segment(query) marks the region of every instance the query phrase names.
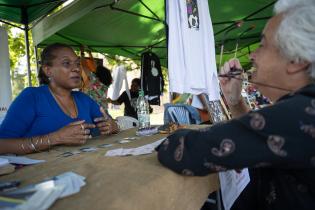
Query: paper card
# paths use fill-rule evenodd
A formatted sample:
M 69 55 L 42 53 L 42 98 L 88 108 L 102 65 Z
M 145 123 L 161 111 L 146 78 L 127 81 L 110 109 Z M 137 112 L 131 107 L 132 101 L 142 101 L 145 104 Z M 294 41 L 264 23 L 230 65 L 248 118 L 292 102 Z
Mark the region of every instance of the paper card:
M 69 151 L 65 152 L 57 156 L 68 157 L 73 156 L 74 155 L 82 153 L 79 151 Z
M 105 144 L 107 143 L 96 146 L 99 148 L 107 148 L 113 146 L 113 144 Z
M 131 141 L 129 140 L 118 140 L 117 142 L 121 144 L 129 143 Z
M 232 206 L 235 201 L 250 181 L 249 173 L 247 168 L 242 170 L 241 170 L 240 174 L 234 170 L 232 170 L 224 172 L 220 172 L 219 175 L 221 189 L 221 193 L 224 207 L 225 210 L 229 210 Z
M 9 163 L 13 164 L 28 165 L 37 164 L 42 163 L 47 161 L 43 160 L 39 160 L 33 159 L 27 157 L 21 156 L 13 156 L 9 155 L 11 156 L 0 156 L 0 158 L 6 159 L 10 162 Z
M 135 140 L 139 138 L 137 137 L 126 137 L 122 139 L 126 140 Z
M 97 151 L 97 148 L 95 147 L 85 147 L 78 149 L 82 152 L 92 152 Z

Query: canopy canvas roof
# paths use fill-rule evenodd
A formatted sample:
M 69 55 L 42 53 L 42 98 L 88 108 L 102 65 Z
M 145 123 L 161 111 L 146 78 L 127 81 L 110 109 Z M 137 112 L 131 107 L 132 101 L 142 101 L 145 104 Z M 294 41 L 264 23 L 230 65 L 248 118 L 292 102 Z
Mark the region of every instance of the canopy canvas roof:
M 33 29 L 33 35 L 34 43 L 40 47 L 51 43 L 58 42 L 66 43 L 73 46 L 78 46 L 81 44 L 88 46 L 94 51 L 108 54 L 109 56 L 120 55 L 137 60 L 143 52 L 150 49 L 154 52 L 161 58 L 162 64 L 166 65 L 167 61 L 167 27 L 165 19 L 165 0 L 121 0 L 117 1 L 109 0 L 78 0 L 52 15 L 45 18 L 36 25 Z M 248 62 L 248 53 L 255 49 L 260 39 L 260 35 L 266 22 L 272 15 L 272 10 L 275 0 L 241 0 L 235 1 L 209 0 L 210 13 L 213 25 L 216 44 L 216 53 L 220 55 L 220 47 L 224 39 L 224 45 L 225 59 L 233 57 L 237 40 L 239 39 L 239 51 L 237 55 L 243 63 Z M 242 23 L 240 28 L 235 27 L 236 23 Z
M 49 13 L 54 9 L 67 0 L 0 0 L 0 19 L 6 21 L 8 21 L 21 24 L 28 24 Z

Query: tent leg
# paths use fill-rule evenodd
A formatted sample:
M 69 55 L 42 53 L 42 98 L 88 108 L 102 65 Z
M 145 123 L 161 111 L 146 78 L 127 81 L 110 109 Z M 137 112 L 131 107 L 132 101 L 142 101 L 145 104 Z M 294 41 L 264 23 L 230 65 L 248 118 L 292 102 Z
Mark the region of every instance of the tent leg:
M 25 33 L 25 40 L 26 54 L 27 64 L 27 68 L 28 82 L 30 87 L 32 86 L 31 75 L 30 60 L 29 42 L 29 38 L 28 34 L 29 28 L 27 24 L 26 23 L 24 31 Z
M 34 52 L 36 65 L 37 73 L 39 72 L 39 68 L 38 57 L 38 47 L 37 46 L 38 45 L 34 46 Z

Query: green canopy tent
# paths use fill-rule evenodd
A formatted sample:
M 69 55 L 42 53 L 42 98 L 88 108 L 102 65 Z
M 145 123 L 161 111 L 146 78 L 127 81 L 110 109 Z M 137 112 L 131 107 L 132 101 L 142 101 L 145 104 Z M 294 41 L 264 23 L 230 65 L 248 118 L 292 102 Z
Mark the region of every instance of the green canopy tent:
M 31 86 L 30 64 L 29 47 L 29 42 L 28 31 L 32 28 L 29 26 L 36 24 L 36 20 L 37 21 L 51 12 L 57 7 L 63 3 L 68 0 L 0 0 L 0 22 L 19 28 L 25 32 L 26 52 L 27 59 L 28 75 L 29 85 Z M 15 23 L 24 25 L 24 28 L 14 24 Z
M 143 51 L 151 50 L 159 56 L 163 65 L 167 65 L 167 26 L 165 20 L 165 0 L 121 0 L 117 1 L 109 0 L 78 0 L 67 6 L 57 13 L 50 16 L 44 19 L 35 26 L 33 30 L 33 36 L 35 44 L 41 47 L 51 43 L 58 42 L 66 43 L 73 46 L 86 45 L 98 52 L 105 53 L 109 55 L 120 55 L 137 60 Z M 274 0 L 241 0 L 235 1 L 209 0 L 209 4 L 217 48 L 216 51 L 220 55 L 220 46 L 224 38 L 224 60 L 234 56 L 236 42 L 239 38 L 239 51 L 237 55 L 244 64 L 248 63 L 248 53 L 255 49 L 260 39 L 260 34 L 267 20 L 271 17 Z M 240 21 L 244 22 L 240 28 L 235 28 L 235 23 Z M 247 33 L 241 34 L 248 29 Z

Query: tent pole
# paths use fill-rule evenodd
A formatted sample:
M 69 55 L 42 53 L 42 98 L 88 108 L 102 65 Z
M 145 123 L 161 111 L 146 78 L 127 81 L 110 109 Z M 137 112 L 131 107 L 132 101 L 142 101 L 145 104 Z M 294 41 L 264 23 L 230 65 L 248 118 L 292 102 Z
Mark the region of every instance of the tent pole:
M 273 5 L 273 3 L 274 5 L 276 1 L 274 1 L 270 3 L 256 11 L 250 14 L 242 19 L 243 21 L 254 20 L 255 20 L 255 18 L 249 19 L 251 17 L 261 12 L 267 8 Z M 216 36 L 221 33 L 230 28 L 234 26 L 232 25 L 236 22 L 234 20 L 234 23 L 219 31 L 214 34 Z M 260 19 L 264 19 L 267 17 L 263 17 Z
M 157 19 L 161 20 L 160 19 L 157 15 L 157 14 L 152 11 L 142 0 L 139 0 L 140 3 L 145 7 L 147 7 L 145 8 L 151 12 L 151 14 L 153 14 Z
M 169 29 L 168 24 L 166 20 L 167 20 L 167 10 L 166 6 L 167 4 L 167 0 L 164 0 L 164 18 L 165 18 L 163 22 L 163 23 L 165 27 L 165 31 L 166 37 L 165 42 L 166 40 L 166 66 L 168 78 L 168 84 L 170 88 L 169 72 L 168 67 L 168 47 Z M 169 94 L 169 103 L 171 103 L 173 99 L 172 97 L 173 95 L 170 91 Z
M 39 68 L 38 57 L 38 46 L 36 46 L 38 45 L 34 46 L 34 52 L 36 65 L 37 73 L 39 72 Z
M 31 75 L 30 60 L 29 42 L 29 37 L 28 35 L 29 27 L 27 23 L 25 26 L 24 33 L 25 31 L 25 42 L 26 52 L 27 68 L 28 82 L 30 87 L 32 86 Z
M 149 19 L 154 20 L 160 22 L 162 21 L 156 18 L 152 17 L 151 17 L 137 13 L 122 9 L 118 8 L 119 7 L 114 7 L 112 3 L 110 6 L 109 4 L 110 9 L 122 12 L 133 15 Z
M 23 30 L 25 29 L 19 26 L 6 21 L 0 19 L 0 23 L 1 22 L 5 24 L 9 25 L 13 27 L 19 28 L 19 29 Z
M 31 88 L 32 85 L 31 80 L 31 76 L 30 59 L 29 42 L 29 38 L 28 34 L 29 30 L 29 23 L 28 18 L 27 7 L 23 6 L 19 9 L 21 9 L 21 21 L 24 25 L 25 41 L 26 54 L 27 66 L 28 84 Z

